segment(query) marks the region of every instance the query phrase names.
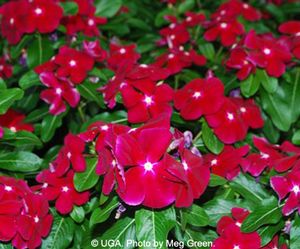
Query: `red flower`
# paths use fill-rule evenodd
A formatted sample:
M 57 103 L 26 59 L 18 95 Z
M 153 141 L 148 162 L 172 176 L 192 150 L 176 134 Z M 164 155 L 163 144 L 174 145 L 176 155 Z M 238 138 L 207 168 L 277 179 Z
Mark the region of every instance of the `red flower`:
M 89 192 L 85 191 L 80 193 L 75 190 L 73 182 L 74 172 L 70 170 L 65 177 L 58 178 L 55 172 L 51 173 L 49 170 L 44 170 L 37 175 L 36 180 L 40 183 L 44 184 L 40 186 L 41 192 L 45 198 L 49 200 L 49 201 L 56 200 L 55 205 L 56 209 L 62 214 L 67 214 L 72 211 L 74 204 L 79 206 L 84 204 L 88 201 L 89 197 Z
M 54 31 L 58 26 L 63 15 L 63 10 L 55 1 L 41 0 L 32 0 L 34 1 L 29 1 L 30 3 L 30 7 L 27 14 L 26 21 L 26 26 L 27 24 L 26 31 L 29 33 L 33 33 L 36 29 L 41 33 L 49 33 Z
M 213 243 L 212 249 L 259 249 L 261 244 L 261 239 L 258 233 L 256 232 L 249 233 L 245 233 L 241 232 L 240 227 L 243 221 L 249 213 L 248 211 L 240 208 L 232 208 L 232 214 L 233 218 L 229 217 L 230 216 L 225 216 L 221 218 L 217 225 L 217 232 L 219 233 L 220 237 L 216 239 Z
M 287 21 L 279 26 L 279 31 L 282 33 L 291 35 L 292 41 L 292 49 L 294 56 L 298 59 L 300 59 L 300 21 Z
M 85 148 L 85 144 L 84 141 L 79 138 L 79 137 L 72 134 L 69 134 L 65 137 L 64 142 L 64 146 L 60 151 L 57 158 L 53 163 L 56 166 L 55 169 L 57 176 L 61 176 L 66 173 L 69 169 L 71 164 L 75 172 L 81 172 L 85 170 L 86 168 L 86 163 L 83 154 Z
M 169 48 L 176 48 L 186 43 L 190 40 L 190 36 L 186 26 L 184 24 L 180 24 L 172 23 L 168 27 L 161 29 L 159 33 L 163 37 L 161 41 L 158 41 L 161 45 L 166 44 L 168 44 Z
M 161 160 L 166 152 L 171 140 L 172 136 L 169 130 L 165 128 L 146 128 L 147 126 L 125 134 L 119 135 L 116 141 L 115 155 L 119 164 L 124 167 L 130 167 L 124 172 L 125 182 L 125 189 L 123 190 L 117 189 L 117 192 L 124 202 L 130 205 L 138 205 L 142 204 L 148 207 L 157 208 L 161 208 L 170 204 L 175 200 L 174 185 L 173 183 L 165 179 L 167 165 Z M 157 139 L 153 139 L 154 136 Z
M 276 235 L 268 244 L 261 248 L 262 249 L 272 249 L 276 248 L 279 249 L 288 249 L 288 246 L 286 244 L 282 244 L 280 247 L 278 239 L 278 235 Z
M 174 104 L 176 109 L 180 110 L 180 115 L 185 119 L 190 120 L 194 120 L 199 118 L 203 115 L 213 114 L 219 110 L 224 101 L 224 87 L 221 81 L 218 78 L 212 77 L 205 79 L 195 79 L 190 82 L 181 89 L 176 92 L 174 98 Z
M 264 124 L 264 120 L 262 119 L 261 112 L 259 108 L 255 103 L 254 99 L 249 99 L 245 100 L 242 98 L 236 97 L 234 98 L 230 98 L 231 101 L 237 105 L 242 118 L 246 125 L 254 129 L 262 128 Z
M 57 70 L 57 76 L 60 77 L 67 77 L 69 76 L 72 83 L 77 84 L 81 83 L 86 77 L 87 76 L 87 72 L 92 69 L 94 65 L 94 61 L 92 57 L 83 52 L 78 51 L 74 49 L 64 46 L 59 49 L 59 54 L 54 57 L 54 62 L 60 66 Z
M 83 48 L 86 53 L 93 58 L 99 62 L 101 62 L 105 60 L 107 56 L 107 52 L 103 49 L 101 48 L 100 43 L 98 40 L 96 41 L 84 41 L 83 44 Z
M 227 98 L 223 103 L 222 107 L 215 113 L 210 115 L 205 116 L 206 119 L 209 125 L 213 128 L 214 132 L 221 141 L 227 144 L 235 143 L 236 142 L 242 140 L 246 137 L 248 127 L 243 118 L 239 110 L 239 108 L 231 99 Z
M 10 44 L 17 44 L 26 30 L 26 26 L 27 18 L 26 13 L 29 9 L 29 5 L 28 1 L 10 1 L 0 7 L 0 15 L 2 16 L 1 21 L 1 35 L 7 39 Z
M 25 115 L 15 111 L 11 109 L 9 109 L 5 114 L 0 116 L 0 126 L 7 128 L 14 132 L 23 130 L 31 132 L 35 131 L 33 125 L 25 123 L 24 124 Z
M 185 52 L 183 47 L 178 48 L 180 49 L 172 49 L 168 52 L 163 54 L 156 58 L 154 65 L 161 68 L 164 67 L 168 70 L 169 70 L 171 74 L 175 74 L 181 71 L 181 70 L 186 67 L 190 67 L 193 63 L 194 64 L 198 66 L 203 66 L 206 62 L 206 58 L 202 55 L 197 54 L 193 49 L 186 51 Z
M 270 76 L 279 77 L 285 72 L 286 63 L 290 62 L 291 56 L 288 46 L 276 39 L 271 36 L 257 36 L 255 31 L 251 30 L 247 35 L 245 39 L 245 46 L 250 49 L 249 53 L 249 57 L 251 61 L 252 61 L 261 68 L 265 68 L 267 72 Z
M 226 66 L 230 68 L 238 69 L 239 70 L 237 73 L 237 77 L 239 80 L 243 80 L 247 78 L 249 75 L 255 71 L 255 65 L 250 59 L 248 56 L 247 52 L 243 49 L 239 47 L 232 50 L 231 50 L 229 59 L 226 62 Z
M 204 21 L 205 21 L 205 15 L 201 13 L 197 13 L 189 12 L 189 11 L 185 13 L 186 18 L 184 20 L 183 24 L 188 27 L 193 27 L 200 24 Z
M 251 175 L 256 176 L 260 175 L 264 169 L 268 167 L 271 169 L 277 160 L 282 158 L 284 156 L 279 152 L 279 148 L 278 146 L 269 144 L 266 139 L 257 137 L 253 137 L 253 142 L 255 146 L 259 151 L 259 153 L 253 153 L 249 155 L 248 154 L 247 161 L 243 166 L 243 168 L 245 172 L 249 172 Z
M 26 248 L 24 247 L 32 248 L 36 248 L 40 246 L 42 242 L 42 238 L 44 238 L 49 234 L 52 224 L 53 220 L 53 216 L 49 212 L 49 206 L 47 200 L 42 196 L 38 194 L 29 194 L 24 199 L 24 208 L 21 214 L 18 218 L 17 224 L 18 228 L 18 232 L 17 236 L 13 239 L 12 243 L 15 247 L 20 248 Z
M 279 198 L 279 200 L 281 200 L 287 197 L 287 201 L 286 201 L 282 210 L 283 214 L 286 216 L 290 215 L 292 213 L 297 209 L 298 209 L 298 213 L 300 213 L 300 197 L 299 199 L 300 193 L 300 171 L 298 170 L 289 172 L 286 176 L 277 176 L 271 177 L 270 184 L 271 182 L 271 186 L 277 194 Z
M 60 114 L 66 110 L 66 108 L 65 104 L 63 100 L 64 100 L 72 107 L 76 107 L 80 100 L 80 95 L 76 88 L 73 87 L 69 82 L 61 80 L 59 80 L 55 77 L 53 73 L 50 72 L 40 73 L 40 79 L 43 84 L 48 87 L 50 88 L 42 91 L 40 95 L 41 99 L 43 99 L 46 103 L 50 104 L 50 108 L 49 110 L 51 114 L 56 115 Z
M 132 123 L 139 123 L 147 121 L 151 118 L 155 118 L 161 114 L 165 113 L 171 116 L 172 108 L 169 103 L 173 100 L 173 90 L 168 84 L 157 85 L 153 82 L 149 80 L 142 80 L 140 81 L 131 82 L 134 87 L 128 85 L 122 86 L 121 90 L 123 102 L 125 106 L 128 110 L 128 121 Z
M 225 46 L 230 46 L 237 42 L 237 37 L 240 35 L 244 34 L 244 29 L 243 25 L 238 22 L 234 20 L 230 21 L 218 22 L 213 22 L 211 23 L 209 28 L 204 34 L 204 38 L 208 41 L 214 41 L 219 37 L 220 37 L 222 45 Z
M 9 78 L 12 76 L 13 70 L 12 66 L 6 63 L 5 58 L 3 57 L 1 58 L 0 59 L 0 78 L 4 79 Z
M 219 155 L 207 154 L 204 157 L 205 164 L 212 168 L 211 169 L 212 173 L 223 177 L 229 180 L 233 180 L 239 173 L 240 171 L 240 167 L 243 163 L 245 159 L 246 158 L 242 158 L 249 152 L 249 147 L 248 145 L 237 148 L 232 147 L 234 146 L 229 146 L 227 145 Z

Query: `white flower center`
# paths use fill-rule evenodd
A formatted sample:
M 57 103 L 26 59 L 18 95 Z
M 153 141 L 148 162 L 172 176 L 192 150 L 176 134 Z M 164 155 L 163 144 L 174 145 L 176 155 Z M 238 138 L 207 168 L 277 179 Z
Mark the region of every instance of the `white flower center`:
M 173 40 L 177 37 L 175 35 L 171 35 L 170 38 L 172 40 Z
M 223 9 L 220 13 L 221 15 L 225 15 L 226 13 L 225 9 L 224 11 Z
M 153 101 L 151 96 L 145 96 L 144 101 L 148 107 L 149 106 L 153 103 Z
M 71 152 L 68 152 L 67 154 L 67 158 L 70 159 L 72 155 Z
M 118 51 L 122 54 L 125 54 L 126 53 L 126 49 L 122 48 Z
M 272 51 L 268 48 L 265 48 L 263 51 L 263 52 L 265 55 L 269 55 L 271 52 Z
M 218 159 L 213 159 L 211 162 L 211 166 L 216 165 L 218 161 L 216 160 Z
M 195 93 L 194 91 L 193 98 L 199 99 L 197 98 L 201 97 L 201 92 L 197 91 Z
M 61 190 L 63 192 L 68 192 L 69 190 L 70 189 L 66 186 L 63 186 Z
M 248 9 L 249 7 L 249 5 L 245 3 L 244 2 L 243 7 L 244 9 Z
M 12 26 L 14 24 L 15 20 L 14 18 L 10 18 L 9 22 Z
M 141 64 L 140 67 L 145 68 L 147 68 L 149 66 L 145 64 Z
M 101 130 L 106 131 L 109 129 L 108 125 L 103 125 L 102 127 L 101 125 Z
M 300 189 L 298 185 L 294 185 L 292 191 L 296 194 L 298 194 L 300 191 Z
M 241 107 L 240 110 L 243 114 L 244 113 L 246 112 L 246 108 L 245 107 Z
M 34 217 L 34 222 L 37 223 L 39 222 L 39 217 L 37 216 Z
M 71 60 L 69 63 L 70 66 L 73 67 L 77 65 L 75 64 L 77 64 L 75 60 Z
M 262 159 L 268 159 L 270 156 L 271 155 L 261 152 L 260 154 Z
M 48 183 L 44 183 L 42 186 L 42 188 L 47 188 L 48 187 Z
M 174 58 L 174 53 L 173 55 L 172 53 L 168 55 L 169 60 L 170 59 Z
M 177 24 L 173 23 L 168 26 L 172 29 L 173 29 L 177 26 L 175 25 Z
M 42 14 L 42 9 L 40 8 L 36 8 L 34 11 L 36 15 L 38 15 Z
M 2 65 L 0 65 L 0 70 L 1 72 L 4 68 L 4 66 Z
M 234 223 L 239 227 L 241 227 L 242 224 L 239 222 Z
M 188 170 L 188 166 L 186 162 L 184 160 L 182 163 L 184 170 Z
M 248 65 L 250 63 L 248 61 L 244 60 L 243 63 L 244 65 Z
M 230 120 L 234 120 L 234 115 L 232 113 L 228 112 L 227 113 L 227 119 Z
M 12 187 L 10 186 L 5 185 L 5 188 L 4 186 L 5 191 L 9 192 L 12 191 Z
M 240 249 L 240 246 L 238 245 L 234 245 L 233 249 Z
M 61 95 L 62 91 L 62 89 L 60 88 L 56 88 L 55 92 L 57 95 Z
M 294 35 L 296 36 L 300 36 L 300 32 L 298 32 Z
M 221 22 L 220 27 L 223 29 L 227 28 L 228 24 L 227 26 L 227 23 L 222 23 Z
M 190 16 L 186 18 L 187 23 L 188 22 L 191 22 L 192 20 L 192 16 L 191 18 Z
M 93 26 L 95 23 L 93 19 L 89 19 L 88 21 L 88 25 L 91 26 Z
M 147 171 L 151 171 L 153 168 L 153 164 L 149 162 L 147 162 L 143 165 L 145 170 Z
M 16 132 L 17 131 L 16 127 L 12 126 L 11 125 L 10 129 L 12 132 Z

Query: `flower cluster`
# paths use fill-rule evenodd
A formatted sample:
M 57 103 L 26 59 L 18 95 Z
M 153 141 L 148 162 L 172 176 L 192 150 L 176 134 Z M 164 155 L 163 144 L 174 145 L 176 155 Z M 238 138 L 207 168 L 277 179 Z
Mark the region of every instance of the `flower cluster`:
M 42 195 L 34 193 L 28 186 L 26 182 L 22 180 L 17 180 L 10 177 L 0 176 L 0 219 L 1 223 L 0 228 L 0 241 L 12 241 L 12 245 L 17 248 L 36 248 L 40 246 L 42 242 L 42 238 L 46 237 L 50 231 L 52 224 L 53 218 L 51 214 L 49 214 L 49 205 L 47 200 Z

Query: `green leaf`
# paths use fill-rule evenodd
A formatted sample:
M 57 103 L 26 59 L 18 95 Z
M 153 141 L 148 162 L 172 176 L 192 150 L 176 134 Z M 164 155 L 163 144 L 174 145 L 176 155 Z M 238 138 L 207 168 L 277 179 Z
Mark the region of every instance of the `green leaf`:
M 214 61 L 215 57 L 215 51 L 214 46 L 210 43 L 204 43 L 206 44 L 201 44 L 199 47 L 200 52 L 209 60 L 212 61 Z
M 194 226 L 199 226 L 197 227 L 205 226 L 209 224 L 209 218 L 204 209 L 199 206 L 195 204 L 193 204 L 190 208 L 186 208 L 182 210 L 182 213 L 187 222 L 188 223 Z
M 81 206 L 74 206 L 72 212 L 70 214 L 71 217 L 75 222 L 80 223 L 84 220 L 85 216 L 85 212 L 83 207 Z
M 247 233 L 255 231 L 260 227 L 267 224 L 276 224 L 282 217 L 281 211 L 281 207 L 279 206 L 278 205 L 278 201 L 274 198 L 270 198 L 272 199 L 267 199 L 262 201 L 259 206 L 256 207 L 247 217 L 243 222 L 241 227 L 242 231 Z
M 108 229 L 105 229 L 105 231 L 103 235 L 99 238 L 97 238 L 97 241 L 109 241 L 110 239 L 110 243 L 105 246 L 105 249 L 132 249 L 136 247 L 128 242 L 132 241 L 136 241 L 135 228 L 135 219 L 134 219 L 127 217 L 122 219 L 121 219 L 114 223 L 113 226 Z M 89 249 L 96 248 L 91 246 L 87 248 Z
M 136 226 L 136 234 L 138 241 L 155 241 L 159 243 L 163 243 L 161 249 L 167 249 L 165 242 L 166 242 L 168 235 L 170 231 L 176 224 L 176 216 L 174 208 L 170 206 L 170 208 L 160 211 L 156 210 L 151 210 L 141 209 L 135 212 Z M 146 249 L 158 248 L 153 246 L 147 247 L 139 247 L 142 249 L 148 248 Z
M 26 131 L 19 131 L 15 133 L 13 132 L 13 136 L 11 136 L 12 134 L 8 134 L 8 137 L 6 137 L 6 135 L 7 131 L 6 131 L 4 136 L 0 141 L 0 142 L 4 142 L 5 144 L 9 144 L 15 146 L 41 146 L 42 144 L 42 143 L 38 137 L 34 134 L 30 132 Z
M 262 247 L 266 245 L 272 240 L 276 233 L 278 233 L 284 227 L 285 223 L 283 220 L 278 223 L 279 224 L 273 225 L 268 225 L 264 226 L 257 230 L 261 238 L 261 245 Z
M 212 187 L 223 185 L 228 181 L 224 178 L 220 176 L 213 174 L 211 174 L 210 179 L 209 186 Z
M 64 16 L 69 15 L 76 15 L 78 12 L 78 4 L 77 4 L 74 2 L 60 2 L 60 4 L 62 7 L 64 11 Z
M 290 249 L 299 249 L 300 241 L 300 218 L 298 214 L 296 214 L 295 217 L 294 222 L 293 220 L 290 232 Z
M 110 216 L 113 210 L 117 208 L 119 204 L 118 199 L 117 197 L 114 197 L 111 201 L 107 203 L 103 206 L 98 208 L 93 211 L 90 220 L 90 227 L 91 227 L 96 224 L 101 223 L 107 220 Z
M 24 91 L 18 88 L 11 88 L 9 89 L 1 89 L 0 92 L 0 97 L 1 95 L 0 102 L 0 115 L 3 114 L 5 114 L 7 110 L 11 107 L 16 100 L 20 100 L 23 96 L 24 95 Z
M 43 120 L 41 126 L 41 138 L 43 142 L 47 142 L 51 140 L 51 139 L 54 135 L 57 128 L 59 128 L 62 124 L 62 118 L 63 114 L 57 115 L 53 116 L 55 115 L 48 114 Z
M 216 198 L 206 202 L 203 206 L 203 207 L 210 219 L 210 225 L 212 226 L 216 226 L 217 223 L 221 217 L 226 216 L 230 216 L 231 214 L 231 209 L 234 207 L 238 207 L 241 205 L 236 201 L 227 200 L 220 198 Z
M 8 243 L 0 242 L 0 249 L 13 249 L 13 245 L 12 247 L 11 243 Z
M 241 91 L 244 96 L 248 98 L 252 96 L 258 91 L 260 84 L 260 82 L 256 76 L 254 76 L 251 74 L 248 78 L 242 81 L 241 82 L 241 86 L 240 84 Z
M 293 144 L 298 145 L 300 145 L 300 130 L 298 130 L 293 134 L 292 139 Z
M 122 5 L 122 0 L 113 0 L 113 4 L 111 1 L 112 0 L 96 0 L 95 3 L 96 8 L 96 12 L 95 15 L 105 17 L 112 17 L 118 12 Z
M 40 65 L 48 60 L 53 56 L 54 52 L 51 41 L 47 37 L 43 37 L 39 34 L 37 34 L 36 37 L 33 42 L 32 42 L 28 45 L 27 54 L 27 63 L 29 67 L 31 69 L 39 65 Z
M 224 144 L 216 137 L 212 130 L 208 125 L 206 121 L 205 120 L 202 124 L 202 135 L 203 141 L 205 145 L 209 150 L 215 154 L 219 154 L 223 149 L 224 148 Z
M 19 86 L 23 89 L 25 90 L 31 87 L 36 85 L 40 85 L 40 80 L 38 75 L 32 70 L 29 71 L 23 75 L 22 76 L 19 81 Z
M 43 240 L 42 244 L 41 249 L 63 249 L 68 248 L 68 247 L 71 243 L 73 239 L 75 229 L 75 225 L 71 218 L 62 216 L 54 212 L 54 219 L 51 231 L 47 238 Z
M 229 183 L 230 187 L 235 191 L 242 195 L 246 200 L 248 200 L 257 205 L 260 205 L 263 200 L 270 197 L 269 193 L 267 192 L 263 186 L 255 181 L 255 179 L 247 175 L 239 174 L 239 176 Z
M 98 159 L 96 158 L 87 158 L 86 161 L 86 169 L 84 172 L 76 173 L 75 172 L 74 179 L 74 184 L 77 191 L 81 192 L 89 189 L 96 185 L 97 181 L 98 183 L 99 175 L 96 174 L 95 170 L 97 165 Z
M 182 14 L 188 11 L 193 9 L 195 5 L 195 0 L 186 0 L 184 1 L 180 4 L 179 5 L 177 9 L 180 15 L 181 14 Z
M 270 94 L 261 88 L 261 92 L 260 90 L 261 95 L 262 105 L 263 108 L 271 118 L 275 126 L 282 131 L 288 131 L 291 125 L 299 118 L 300 112 L 300 68 L 297 68 L 293 78 L 292 82 L 285 82 L 277 88 L 276 92 Z
M 85 81 L 85 82 L 77 86 L 78 91 L 79 91 L 81 96 L 82 96 L 88 100 L 96 102 L 101 108 L 105 108 L 104 102 L 103 99 L 102 94 L 100 94 L 97 90 L 99 87 L 99 85 L 88 81 Z
M 0 169 L 11 171 L 22 172 L 30 172 L 39 170 L 42 163 L 42 159 L 41 159 L 36 155 L 30 152 L 22 151 L 16 152 L 18 151 L 15 152 L 3 153 L 0 154 Z
M 278 79 L 273 77 L 268 76 L 267 72 L 265 70 L 261 69 L 257 69 L 256 72 L 255 78 L 257 78 L 257 81 L 260 81 L 265 90 L 270 93 L 274 93 L 276 90 L 278 86 Z

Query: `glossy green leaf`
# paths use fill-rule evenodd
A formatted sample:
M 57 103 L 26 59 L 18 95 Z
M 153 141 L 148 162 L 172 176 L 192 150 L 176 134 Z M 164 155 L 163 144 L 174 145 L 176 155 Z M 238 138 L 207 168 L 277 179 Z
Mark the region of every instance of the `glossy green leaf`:
M 22 90 L 18 88 L 11 88 L 9 89 L 1 89 L 0 92 L 0 97 L 1 95 L 0 102 L 0 115 L 6 113 L 6 112 L 13 104 L 16 100 L 20 100 L 23 96 L 24 94 L 23 90 Z
M 195 204 L 194 203 L 191 207 L 183 209 L 182 212 L 186 220 L 186 222 L 194 226 L 199 226 L 199 227 L 208 225 L 209 223 L 209 218 L 204 209 L 199 206 Z
M 206 121 L 205 120 L 202 124 L 202 135 L 203 141 L 205 145 L 209 150 L 215 154 L 219 154 L 223 149 L 224 148 L 224 144 L 216 137 L 212 130 L 208 125 Z
M 113 5 L 111 1 L 112 0 L 96 0 L 95 3 L 96 8 L 96 12 L 95 15 L 103 17 L 111 17 L 115 15 L 121 7 L 122 5 L 122 0 L 113 0 Z
M 278 223 L 279 224 L 271 225 L 266 225 L 257 230 L 261 238 L 261 246 L 265 246 L 266 245 L 272 240 L 276 233 L 277 233 L 282 229 L 284 228 L 285 223 L 283 220 Z
M 71 217 L 75 222 L 80 223 L 84 220 L 85 216 L 85 212 L 82 206 L 74 206 L 72 212 L 70 214 Z
M 243 95 L 248 98 L 254 95 L 258 90 L 260 86 L 260 82 L 256 76 L 254 76 L 251 74 L 248 78 L 242 81 L 241 82 L 240 88 Z
M 42 122 L 41 129 L 41 138 L 43 142 L 47 142 L 51 140 L 51 139 L 54 135 L 57 128 L 59 128 L 62 124 L 62 120 L 63 114 L 57 115 L 53 116 L 55 115 L 48 114 L 43 120 Z
M 77 86 L 77 88 L 80 93 L 80 95 L 84 97 L 85 99 L 96 102 L 101 108 L 105 108 L 105 106 L 103 100 L 102 94 L 96 90 L 99 88 L 99 85 L 88 81 L 85 81 L 85 82 Z
M 257 81 L 261 81 L 260 82 L 266 91 L 270 93 L 274 93 L 276 90 L 278 86 L 278 79 L 273 77 L 269 76 L 265 70 L 261 69 L 257 69 L 256 72 L 255 79 L 256 77 Z
M 290 249 L 299 249 L 300 241 L 300 218 L 298 214 L 296 214 L 291 226 L 290 235 Z
M 19 86 L 23 89 L 25 90 L 26 89 L 36 85 L 40 85 L 40 80 L 38 75 L 32 70 L 30 71 L 29 71 L 22 76 L 19 81 Z

